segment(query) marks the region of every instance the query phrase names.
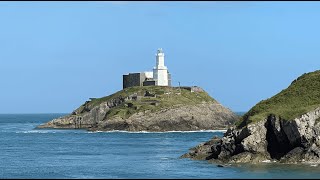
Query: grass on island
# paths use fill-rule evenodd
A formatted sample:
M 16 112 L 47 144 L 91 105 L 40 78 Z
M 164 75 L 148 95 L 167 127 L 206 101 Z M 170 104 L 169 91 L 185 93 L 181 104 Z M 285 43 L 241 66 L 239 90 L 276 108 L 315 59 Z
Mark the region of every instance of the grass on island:
M 122 97 L 125 98 L 134 94 L 141 97 L 141 99 L 127 101 L 118 106 L 112 108 L 107 112 L 106 117 L 108 119 L 113 117 L 118 116 L 125 119 L 131 116 L 132 114 L 140 112 L 155 112 L 159 110 L 181 105 L 193 105 L 205 102 L 217 102 L 205 92 L 191 92 L 188 90 L 177 87 L 146 86 L 141 87 L 137 86 L 135 87 L 130 87 L 117 92 L 111 95 L 105 97 L 93 99 L 80 107 L 75 111 L 82 112 L 86 105 L 89 110 L 96 106 L 97 106 L 104 102 L 109 101 L 118 97 Z M 147 91 L 157 96 L 155 97 L 144 96 Z
M 262 101 L 257 104 L 246 113 L 242 116 L 240 120 L 236 122 L 236 127 L 241 128 L 249 124 L 265 119 L 268 115 L 273 114 L 280 117 L 282 119 L 291 120 L 317 108 L 320 107 L 320 70 L 313 72 L 304 74 L 292 82 L 290 86 L 274 96 L 268 99 Z

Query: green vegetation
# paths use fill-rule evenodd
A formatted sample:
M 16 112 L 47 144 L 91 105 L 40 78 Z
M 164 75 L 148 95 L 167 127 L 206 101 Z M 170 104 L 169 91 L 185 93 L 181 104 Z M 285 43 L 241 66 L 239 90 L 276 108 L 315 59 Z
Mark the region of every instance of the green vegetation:
M 94 107 L 104 102 L 111 101 L 120 97 L 125 98 L 134 95 L 138 96 L 138 100 L 127 100 L 123 103 L 117 106 L 110 109 L 107 113 L 106 118 L 108 119 L 115 116 L 118 116 L 122 118 L 126 118 L 130 117 L 134 113 L 142 112 L 146 113 L 159 111 L 159 110 L 181 105 L 193 105 L 198 104 L 204 102 L 217 102 L 212 98 L 205 92 L 192 92 L 188 90 L 176 87 L 171 87 L 149 86 L 139 87 L 137 86 L 124 89 L 113 94 L 109 96 L 104 97 L 95 99 L 87 102 L 75 111 L 80 112 L 88 111 Z M 145 96 L 147 90 L 151 95 L 149 96 Z
M 301 115 L 313 110 L 318 107 L 320 107 L 320 70 L 313 72 L 304 74 L 297 79 L 293 81 L 289 87 L 276 95 L 268 99 L 262 101 L 257 104 L 246 113 L 241 118 L 236 124 L 237 128 L 241 128 L 247 125 L 247 124 L 259 121 L 265 119 L 268 115 L 273 114 L 280 117 L 282 119 L 291 120 Z

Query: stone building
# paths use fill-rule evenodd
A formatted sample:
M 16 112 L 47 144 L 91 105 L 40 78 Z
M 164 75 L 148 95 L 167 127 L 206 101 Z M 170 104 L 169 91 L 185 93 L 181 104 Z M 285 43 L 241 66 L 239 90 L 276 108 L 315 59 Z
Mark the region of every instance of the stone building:
M 130 73 L 126 75 L 123 75 L 123 89 L 134 86 L 171 86 L 171 75 L 168 70 L 164 63 L 164 54 L 162 48 L 157 49 L 156 60 L 156 65 L 153 69 L 153 71 L 134 73 Z

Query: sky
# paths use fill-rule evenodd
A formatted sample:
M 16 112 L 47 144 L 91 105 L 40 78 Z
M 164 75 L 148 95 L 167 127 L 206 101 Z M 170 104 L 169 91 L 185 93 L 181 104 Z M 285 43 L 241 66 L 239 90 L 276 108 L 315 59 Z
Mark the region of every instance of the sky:
M 258 102 L 271 97 L 289 86 L 292 81 L 304 73 L 320 69 L 320 2 L 160 2 L 58 2 L 0 2 L 0 106 L 0 113 L 70 113 L 90 98 L 107 96 L 122 89 L 122 75 L 131 72 L 151 71 L 155 64 L 155 54 L 158 48 L 163 48 L 165 55 L 165 63 L 172 75 L 172 86 L 178 86 L 178 81 L 183 86 L 200 86 L 221 104 L 236 112 L 247 111 Z

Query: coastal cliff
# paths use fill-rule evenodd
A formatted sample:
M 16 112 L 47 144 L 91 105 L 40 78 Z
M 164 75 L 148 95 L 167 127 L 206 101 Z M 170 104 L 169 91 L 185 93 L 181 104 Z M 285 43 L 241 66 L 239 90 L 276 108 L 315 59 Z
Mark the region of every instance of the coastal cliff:
M 133 131 L 184 131 L 203 130 L 226 129 L 235 122 L 238 118 L 232 111 L 224 107 L 214 99 L 209 96 L 202 88 L 196 87 L 186 87 L 182 88 L 174 87 L 147 86 L 143 87 L 130 87 L 108 96 L 102 98 L 92 99 L 86 102 L 69 115 L 52 120 L 37 127 L 40 128 L 65 128 L 70 129 L 79 128 L 94 131 L 98 130 L 101 131 L 120 130 Z
M 320 158 L 320 71 L 315 71 L 301 76 L 297 79 L 293 81 L 289 87 L 271 98 L 260 102 L 251 109 L 238 120 L 233 127 L 229 128 L 222 138 L 214 137 L 210 140 L 195 147 L 190 149 L 190 152 L 183 155 L 182 157 L 200 160 L 208 160 L 212 162 L 227 163 L 259 163 L 264 162 L 295 163 L 309 163 L 320 164 Z

